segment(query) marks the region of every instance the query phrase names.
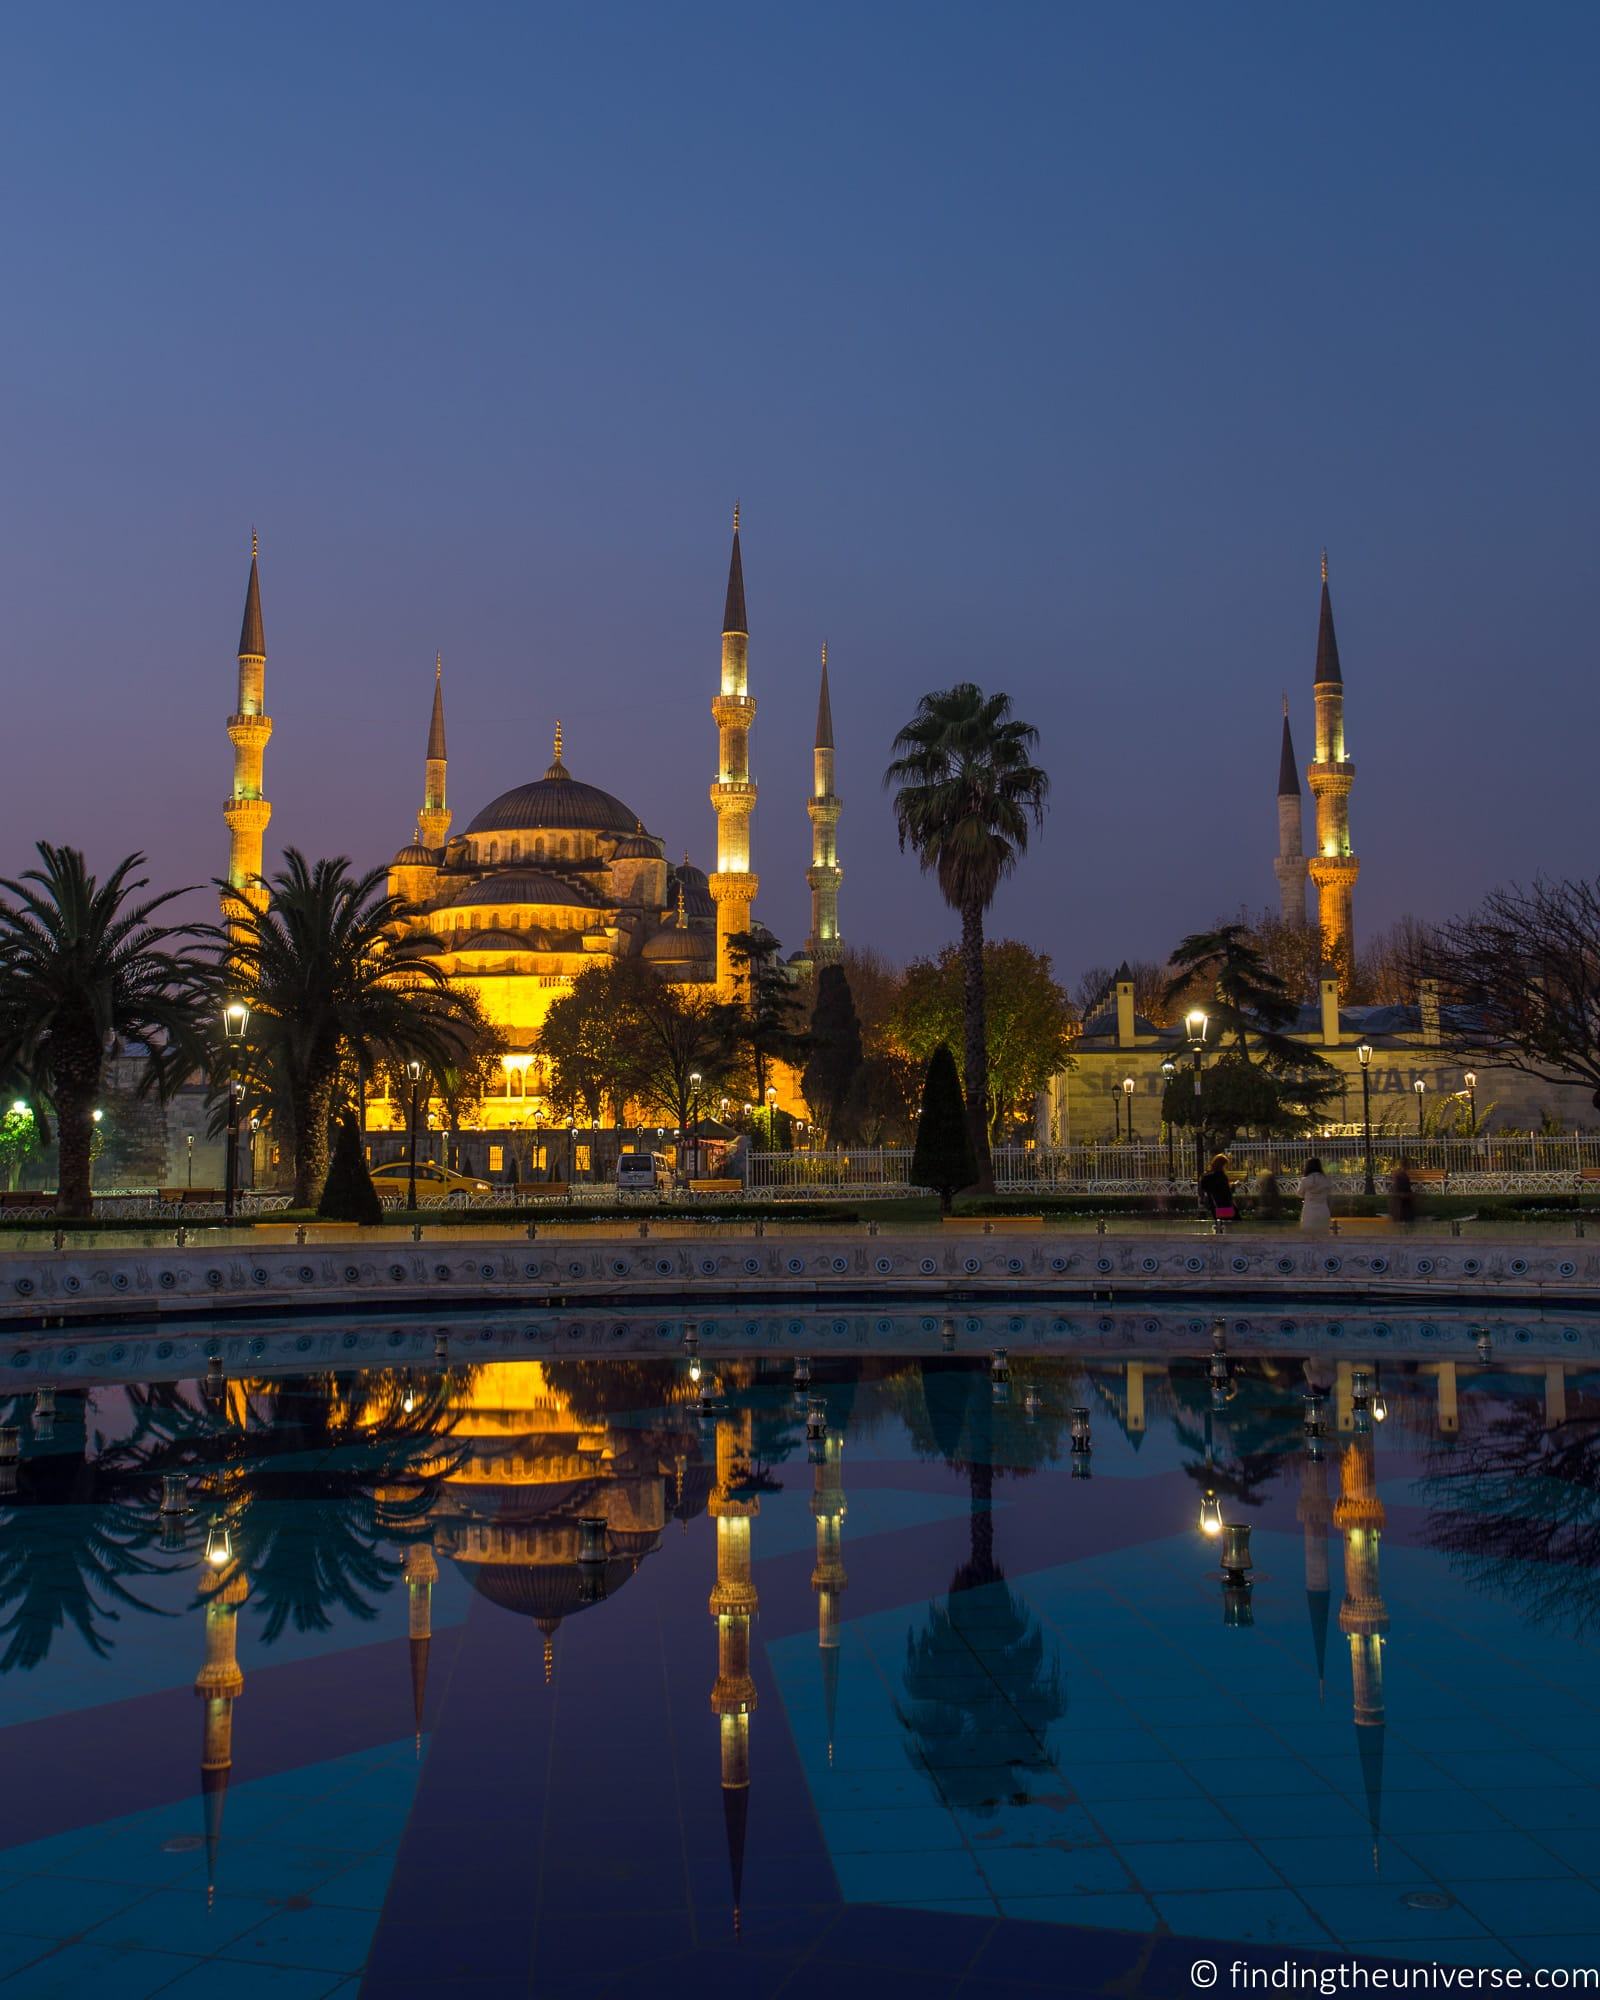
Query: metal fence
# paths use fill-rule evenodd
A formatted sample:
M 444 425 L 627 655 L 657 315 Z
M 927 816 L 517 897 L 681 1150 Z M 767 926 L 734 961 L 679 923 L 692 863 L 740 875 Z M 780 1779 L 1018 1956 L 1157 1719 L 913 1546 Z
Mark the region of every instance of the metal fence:
M 1600 1176 L 1600 1135 L 1550 1135 L 1432 1138 L 1402 1142 L 1374 1135 L 1374 1171 L 1382 1178 L 1402 1155 L 1413 1172 L 1440 1173 L 1461 1192 L 1570 1190 Z M 995 1149 L 993 1160 L 996 1191 L 1033 1194 L 1192 1191 L 1197 1175 L 1193 1140 L 1178 1137 L 1170 1150 L 1164 1142 L 1094 1143 L 1063 1148 L 1011 1147 Z M 748 1189 L 781 1199 L 829 1196 L 864 1198 L 922 1191 L 912 1178 L 909 1148 L 853 1148 L 827 1152 L 751 1153 L 748 1163 Z M 1234 1180 L 1245 1181 L 1269 1170 L 1286 1182 L 1296 1181 L 1308 1158 L 1317 1157 L 1338 1187 L 1360 1188 L 1366 1171 L 1363 1140 L 1360 1135 L 1311 1140 L 1239 1140 L 1228 1149 Z

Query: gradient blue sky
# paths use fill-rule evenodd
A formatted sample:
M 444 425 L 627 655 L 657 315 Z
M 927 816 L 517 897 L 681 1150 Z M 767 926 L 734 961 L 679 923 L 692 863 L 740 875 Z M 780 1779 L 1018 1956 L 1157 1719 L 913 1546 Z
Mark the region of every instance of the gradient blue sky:
M 1218 911 L 1271 900 L 1280 688 L 1308 754 L 1319 547 L 1328 544 L 1347 686 L 1360 928 L 1464 904 L 1504 877 L 1594 870 L 1598 8 L 1584 6 L 743 6 L 12 6 L 2 20 L 0 650 L 6 693 L 0 868 L 16 870 L 38 836 L 84 843 L 99 862 L 143 845 L 162 884 L 206 879 L 225 865 L 226 717 L 251 526 L 259 526 L 269 664 L 271 841 L 383 861 L 412 833 L 436 647 L 444 650 L 456 820 L 544 766 L 559 713 L 574 774 L 619 792 L 670 845 L 712 859 L 713 695 L 731 501 L 744 501 L 762 914 L 791 946 L 806 930 L 807 791 L 818 641 L 829 638 L 839 739 L 845 936 L 908 955 L 953 934 L 935 892 L 897 852 L 879 779 L 893 733 L 924 690 L 966 676 L 1007 690 L 1038 728 L 1055 791 L 1048 827 L 994 922 L 1054 952 L 1061 971 L 1164 949 Z

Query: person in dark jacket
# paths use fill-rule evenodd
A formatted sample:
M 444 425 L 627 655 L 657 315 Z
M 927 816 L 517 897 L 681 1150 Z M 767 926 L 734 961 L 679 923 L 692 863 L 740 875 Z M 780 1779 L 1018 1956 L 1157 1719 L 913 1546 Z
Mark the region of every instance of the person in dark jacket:
M 1214 1155 L 1206 1172 L 1202 1175 L 1199 1185 L 1202 1204 L 1215 1220 L 1229 1223 L 1237 1217 L 1232 1186 L 1227 1172 L 1228 1156 L 1220 1152 Z
M 1415 1220 L 1415 1203 L 1413 1187 L 1405 1158 L 1401 1157 L 1389 1179 L 1388 1208 L 1391 1220 L 1398 1225 L 1409 1225 Z

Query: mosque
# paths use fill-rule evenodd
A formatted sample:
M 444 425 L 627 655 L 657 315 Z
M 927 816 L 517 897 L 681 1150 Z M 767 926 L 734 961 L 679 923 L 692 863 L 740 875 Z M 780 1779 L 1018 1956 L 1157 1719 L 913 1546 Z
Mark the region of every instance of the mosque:
M 659 977 L 731 998 L 737 982 L 730 940 L 752 927 L 759 878 L 753 867 L 752 826 L 757 799 L 749 748 L 757 704 L 749 689 L 747 612 L 737 507 L 724 608 L 719 681 L 711 705 L 719 746 L 710 794 L 717 830 L 715 871 L 668 859 L 667 841 L 612 792 L 574 776 L 565 760 L 561 723 L 555 722 L 553 754 L 544 772 L 489 801 L 457 832 L 449 797 L 442 656 L 438 658 L 414 838 L 396 853 L 388 871 L 388 889 L 410 906 L 406 930 L 428 941 L 429 955 L 451 981 L 471 990 L 514 1049 L 531 1049 L 547 1010 L 588 965 L 637 957 Z M 264 791 L 264 752 L 273 727 L 264 705 L 266 656 L 257 549 L 253 544 L 238 658 L 237 705 L 227 724 L 234 755 L 234 783 L 223 811 L 231 841 L 228 878 L 234 896 L 252 904 L 263 898 L 263 843 L 272 810 Z M 841 803 L 835 791 L 833 725 L 824 645 L 808 814 L 812 827 L 811 931 L 796 967 L 829 961 L 839 952 L 837 828 Z

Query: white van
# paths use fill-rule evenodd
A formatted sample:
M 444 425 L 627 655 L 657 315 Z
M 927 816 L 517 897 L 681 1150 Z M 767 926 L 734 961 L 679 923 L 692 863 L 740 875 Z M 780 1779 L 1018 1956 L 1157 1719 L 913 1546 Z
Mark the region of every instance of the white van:
M 673 1185 L 672 1169 L 665 1155 L 651 1152 L 629 1152 L 618 1155 L 616 1186 L 619 1193 L 652 1193 L 671 1190 Z

